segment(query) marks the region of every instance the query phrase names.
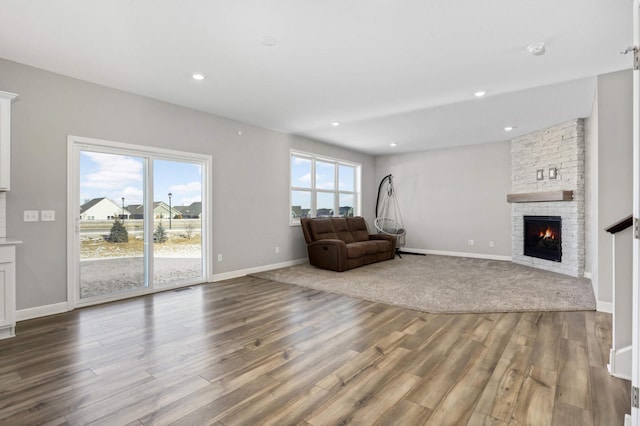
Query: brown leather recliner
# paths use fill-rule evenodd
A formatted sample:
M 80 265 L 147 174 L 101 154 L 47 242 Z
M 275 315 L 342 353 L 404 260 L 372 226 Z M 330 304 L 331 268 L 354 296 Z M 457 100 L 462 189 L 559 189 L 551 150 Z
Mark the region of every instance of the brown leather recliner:
M 361 217 L 335 218 L 301 218 L 301 227 L 307 244 L 310 264 L 320 268 L 341 272 L 350 269 L 376 262 L 394 259 L 396 239 L 394 236 L 387 235 L 369 234 L 365 220 Z

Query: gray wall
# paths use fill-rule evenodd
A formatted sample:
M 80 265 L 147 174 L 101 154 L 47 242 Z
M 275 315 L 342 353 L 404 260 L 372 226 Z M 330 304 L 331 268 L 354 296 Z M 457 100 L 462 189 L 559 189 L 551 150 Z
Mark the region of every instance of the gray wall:
M 511 256 L 511 209 L 505 198 L 511 187 L 511 165 L 510 142 L 500 142 L 415 153 L 384 156 L 376 158 L 376 178 L 378 182 L 387 174 L 393 174 L 398 201 L 407 231 L 406 247 L 424 250 L 499 256 Z M 475 245 L 469 247 L 468 240 L 474 240 Z M 495 247 L 489 247 L 489 241 L 495 241 Z
M 289 150 L 293 148 L 361 163 L 363 167 L 363 210 L 370 224 L 375 201 L 374 157 L 321 143 L 264 129 L 66 77 L 0 59 L 0 90 L 18 93 L 21 98 L 13 105 L 12 128 L 12 188 L 7 197 L 7 236 L 25 241 L 17 249 L 17 309 L 24 309 L 66 302 L 66 252 L 67 134 L 213 155 L 213 257 L 222 252 L 224 263 L 212 262 L 214 275 L 305 258 L 306 248 L 299 227 L 290 227 L 288 222 Z M 51 209 L 56 211 L 56 222 L 22 222 L 22 211 Z M 275 245 L 280 246 L 280 254 L 275 254 Z
M 618 72 L 598 76 L 597 101 L 597 199 L 591 201 L 597 205 L 597 228 L 597 255 L 598 270 L 597 272 L 596 297 L 599 303 L 612 303 L 612 238 L 604 229 L 632 213 L 633 185 L 633 165 L 632 161 L 633 147 L 632 139 L 633 135 L 632 99 L 633 91 L 632 70 Z

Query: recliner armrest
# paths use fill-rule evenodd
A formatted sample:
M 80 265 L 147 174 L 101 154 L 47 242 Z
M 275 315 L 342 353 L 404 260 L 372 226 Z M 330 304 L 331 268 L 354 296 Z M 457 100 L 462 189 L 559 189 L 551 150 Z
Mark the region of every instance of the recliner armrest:
M 336 271 L 343 271 L 347 269 L 347 254 L 346 245 L 344 241 L 337 239 L 324 239 L 322 240 L 318 240 L 308 244 L 308 251 L 310 263 L 315 266 Z
M 308 243 L 308 247 L 309 251 L 321 249 L 323 247 L 333 247 L 337 250 L 337 254 L 346 256 L 346 244 L 344 241 L 337 239 L 323 239 L 321 240 L 317 240 L 309 244 Z

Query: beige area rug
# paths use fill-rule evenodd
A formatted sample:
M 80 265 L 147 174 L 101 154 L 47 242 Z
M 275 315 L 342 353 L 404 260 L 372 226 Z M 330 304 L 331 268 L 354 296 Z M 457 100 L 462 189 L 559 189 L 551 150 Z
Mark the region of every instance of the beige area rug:
M 595 310 L 595 300 L 590 280 L 574 278 L 564 275 L 519 265 L 510 262 L 434 255 L 420 256 L 405 255 L 401 258 L 369 265 L 340 273 L 320 269 L 306 264 L 258 273 L 253 276 L 373 301 L 434 313 L 458 313 Z

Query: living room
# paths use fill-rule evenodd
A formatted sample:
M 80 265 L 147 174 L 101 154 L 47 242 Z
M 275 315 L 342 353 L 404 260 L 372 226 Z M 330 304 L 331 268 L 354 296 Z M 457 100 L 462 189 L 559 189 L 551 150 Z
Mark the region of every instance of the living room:
M 23 242 L 16 246 L 16 309 L 19 322 L 69 311 L 67 239 L 68 235 L 68 135 L 111 141 L 211 155 L 212 160 L 211 254 L 207 282 L 218 282 L 265 270 L 296 264 L 307 259 L 307 248 L 300 228 L 289 224 L 290 150 L 349 161 L 361 165 L 361 211 L 372 231 L 378 181 L 393 172 L 408 231 L 407 247 L 424 253 L 508 260 L 512 255 L 511 205 L 505 199 L 512 190 L 511 136 L 503 131 L 500 138 L 481 144 L 456 141 L 456 146 L 439 146 L 434 149 L 400 153 L 386 146 L 377 154 L 328 143 L 295 133 L 271 130 L 236 119 L 224 118 L 224 110 L 217 115 L 131 92 L 104 84 L 98 84 L 21 63 L 18 55 L 0 60 L 0 90 L 19 94 L 12 106 L 11 191 L 6 194 L 6 234 Z M 585 119 L 585 252 L 584 275 L 591 279 L 599 312 L 613 311 L 612 264 L 612 241 L 604 229 L 632 212 L 632 80 L 631 61 L 627 65 L 585 78 L 581 83 L 591 88 L 591 109 L 581 116 L 562 117 L 548 123 L 549 127 L 574 119 Z M 24 222 L 23 211 L 53 210 L 58 213 L 55 221 Z M 348 119 L 333 131 L 348 127 Z M 236 102 L 250 104 L 250 100 L 240 99 Z M 549 93 L 548 102 L 558 101 Z
M 51 209 L 62 212 L 66 210 L 66 138 L 75 128 L 89 135 L 116 141 L 152 141 L 154 146 L 171 148 L 175 139 L 187 150 L 213 153 L 214 253 L 224 253 L 224 262 L 213 264 L 212 281 L 237 276 L 306 258 L 306 247 L 299 228 L 290 226 L 286 212 L 289 182 L 289 150 L 293 149 L 362 163 L 362 215 L 370 220 L 374 214 L 377 180 L 392 171 L 400 183 L 398 195 L 418 202 L 408 204 L 404 214 L 410 231 L 407 247 L 453 254 L 460 253 L 505 259 L 511 256 L 510 206 L 505 197 L 511 190 L 510 141 L 407 154 L 373 156 L 212 116 L 2 60 L 2 83 L 20 94 L 20 100 L 13 105 L 13 139 L 26 142 L 13 144 L 13 187 L 24 188 L 24 192 L 15 190 L 7 194 L 7 225 L 12 235 L 28 242 L 31 237 L 38 244 L 20 246 L 16 273 L 24 283 L 18 288 L 17 311 L 39 308 L 42 312 L 55 313 L 66 310 L 66 261 L 64 251 L 57 249 L 66 239 L 64 221 L 29 223 L 21 221 L 23 210 Z M 596 126 L 587 118 L 587 126 L 597 127 L 597 135 L 588 131 L 586 174 L 588 192 L 592 194 L 587 203 L 587 243 L 585 271 L 591 275 L 600 310 L 610 311 L 612 299 L 611 274 L 611 241 L 603 231 L 605 227 L 626 216 L 631 209 L 631 144 L 631 72 L 623 71 L 597 77 L 598 91 L 593 107 L 600 109 Z M 270 205 L 274 211 L 263 209 L 259 215 L 244 206 L 237 197 L 249 199 L 260 205 Z M 402 187 L 407 179 L 426 183 L 425 196 L 418 197 L 415 187 Z M 38 268 L 28 262 L 29 258 L 41 259 Z M 250 250 L 242 243 L 252 235 Z M 467 246 L 468 238 L 479 242 L 477 246 Z M 167 124 L 166 116 L 175 117 L 175 123 Z M 280 254 L 273 253 L 273 246 L 280 246 Z M 35 127 L 32 123 L 41 121 L 45 124 Z M 149 126 L 138 126 L 148 120 Z M 597 198 L 592 195 L 601 188 Z

